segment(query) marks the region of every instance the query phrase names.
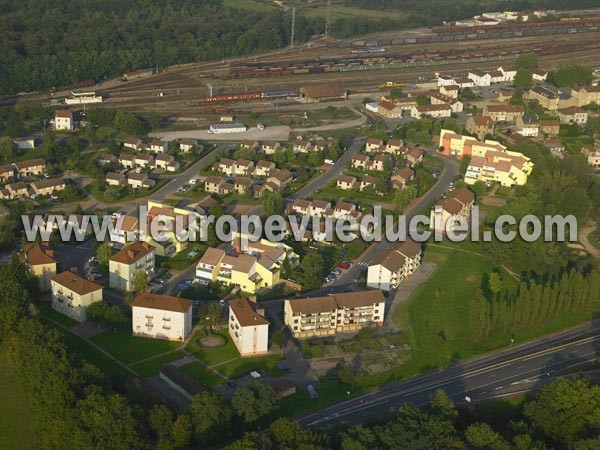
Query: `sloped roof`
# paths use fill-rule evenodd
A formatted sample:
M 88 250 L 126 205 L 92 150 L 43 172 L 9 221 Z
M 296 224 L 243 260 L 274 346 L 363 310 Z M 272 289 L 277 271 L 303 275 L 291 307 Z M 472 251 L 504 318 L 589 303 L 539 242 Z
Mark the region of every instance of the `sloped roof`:
M 52 280 L 64 287 L 80 295 L 84 295 L 102 289 L 102 286 L 92 282 L 72 272 L 68 271 L 55 275 Z
M 192 301 L 178 297 L 164 295 L 160 295 L 148 293 L 142 293 L 135 298 L 132 305 L 134 307 L 140 307 L 183 313 L 187 312 L 192 307 Z

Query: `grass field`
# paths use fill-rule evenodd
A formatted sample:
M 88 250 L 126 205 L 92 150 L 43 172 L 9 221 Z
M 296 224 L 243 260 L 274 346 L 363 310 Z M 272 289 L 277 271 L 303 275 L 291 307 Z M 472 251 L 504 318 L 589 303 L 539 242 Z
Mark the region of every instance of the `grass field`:
M 357 7 L 343 5 L 332 2 L 331 9 L 331 17 L 332 21 L 339 19 L 354 19 L 357 17 L 362 17 L 366 19 L 378 20 L 386 18 L 393 19 L 398 19 L 404 15 L 402 11 L 398 10 L 365 9 Z M 297 11 L 303 16 L 310 18 L 325 18 L 327 13 L 327 7 L 324 1 L 321 5 L 315 6 L 310 6 Z M 305 4 L 304 2 L 298 2 Z
M 225 381 L 198 361 L 193 363 L 188 364 L 181 367 L 182 371 L 193 378 L 198 382 L 203 385 L 209 388 L 213 388 Z
M 181 343 L 166 340 L 145 338 L 132 336 L 130 328 L 122 328 L 115 332 L 110 330 L 93 337 L 91 340 L 105 350 L 109 352 L 122 362 L 126 364 L 132 364 L 159 354 L 174 350 L 181 346 Z
M 223 6 L 229 8 L 241 9 L 246 10 L 260 12 L 269 12 L 274 10 L 274 7 L 263 2 L 255 0 L 223 0 Z
M 163 366 L 164 364 L 181 359 L 185 357 L 185 353 L 178 351 L 174 351 L 157 357 L 147 361 L 132 365 L 131 368 L 137 372 L 144 377 L 150 377 L 158 374 Z
M 231 339 L 226 332 L 216 333 L 225 339 L 226 343 L 222 346 L 218 347 L 203 347 L 198 341 L 198 339 L 195 335 L 189 342 L 185 349 L 201 360 L 207 365 L 213 368 L 227 378 L 238 378 L 247 374 L 253 370 L 263 370 L 269 375 L 275 377 L 283 375 L 283 372 L 276 366 L 276 362 L 281 359 L 281 355 L 268 355 L 249 358 L 241 358 L 237 349 Z M 201 374 L 203 373 L 200 368 L 189 370 L 194 370 Z M 209 372 L 206 368 L 202 367 L 203 370 Z M 197 336 L 202 336 L 198 332 Z
M 31 415 L 27 404 L 20 394 L 4 354 L 0 352 L 0 397 L 2 406 L 0 409 L 0 449 L 8 449 L 15 450 L 36 448 Z

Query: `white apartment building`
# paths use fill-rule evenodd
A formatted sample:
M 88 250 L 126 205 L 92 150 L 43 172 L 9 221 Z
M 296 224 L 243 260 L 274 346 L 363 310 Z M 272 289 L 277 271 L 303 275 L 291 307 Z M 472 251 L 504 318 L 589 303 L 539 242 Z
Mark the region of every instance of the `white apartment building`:
M 284 307 L 284 322 L 290 329 L 295 338 L 306 338 L 333 335 L 339 332 L 355 331 L 363 327 L 375 325 L 379 326 L 383 325 L 385 310 L 385 300 L 381 290 L 369 291 L 334 294 L 323 297 L 301 299 L 285 300 Z
M 259 309 L 255 303 L 245 299 L 236 299 L 228 301 L 229 309 L 229 333 L 241 356 L 252 356 L 264 354 L 268 353 L 268 336 L 269 322 L 264 316 L 264 312 Z
M 389 291 L 398 287 L 404 280 L 415 272 L 421 264 L 422 256 L 421 245 L 414 241 L 408 240 L 401 243 L 395 248 L 387 252 L 382 253 L 373 259 L 368 269 L 367 282 L 367 287 Z
M 132 305 L 132 329 L 135 336 L 181 341 L 185 339 L 192 329 L 192 301 L 178 297 L 143 293 L 135 298 Z
M 155 249 L 146 242 L 135 242 L 120 250 L 109 259 L 109 287 L 125 291 L 129 291 L 133 290 L 133 282 L 135 275 L 139 270 L 144 271 L 150 278 L 153 274 L 155 269 Z
M 86 321 L 87 317 L 86 312 L 88 306 L 97 301 L 102 301 L 102 286 L 92 282 L 70 271 L 66 271 L 56 275 L 51 278 L 51 302 L 53 309 L 77 321 L 82 322 Z
M 54 128 L 57 130 L 73 130 L 73 116 L 71 110 L 55 110 L 55 115 Z
M 432 208 L 430 220 L 430 228 L 438 231 L 445 232 L 447 224 L 450 220 L 450 230 L 456 230 L 462 219 L 468 220 L 471 215 L 472 208 L 474 204 L 475 198 L 474 194 L 469 190 L 465 188 L 461 188 L 452 192 L 443 200 Z

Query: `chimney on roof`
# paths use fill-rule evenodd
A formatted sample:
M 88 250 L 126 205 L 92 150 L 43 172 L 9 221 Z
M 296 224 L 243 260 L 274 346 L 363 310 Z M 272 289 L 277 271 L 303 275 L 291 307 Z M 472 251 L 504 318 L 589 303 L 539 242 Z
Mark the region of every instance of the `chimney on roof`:
M 257 303 L 257 297 L 254 295 L 248 297 L 248 301 L 255 304 Z
M 46 252 L 47 255 L 51 257 L 55 256 L 54 255 L 54 251 L 51 249 L 47 249 Z
M 127 250 L 127 256 L 130 258 L 134 258 L 135 256 L 135 254 L 133 250 Z
M 70 272 L 75 273 L 79 272 L 78 271 L 77 267 L 71 267 L 70 270 Z

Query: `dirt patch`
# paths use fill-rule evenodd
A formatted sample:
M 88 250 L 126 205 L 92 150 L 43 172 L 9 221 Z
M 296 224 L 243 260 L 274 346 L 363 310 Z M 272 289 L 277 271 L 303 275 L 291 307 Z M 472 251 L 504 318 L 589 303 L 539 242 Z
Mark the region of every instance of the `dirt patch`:
M 205 347 L 220 347 L 225 345 L 226 341 L 224 337 L 217 335 L 209 335 L 200 339 L 199 340 L 199 344 Z
M 474 275 L 470 275 L 466 277 L 466 279 L 468 282 L 472 282 L 476 281 L 476 277 Z
M 481 203 L 488 206 L 499 207 L 503 207 L 506 203 L 506 199 L 498 197 L 484 197 L 482 198 L 481 199 Z

